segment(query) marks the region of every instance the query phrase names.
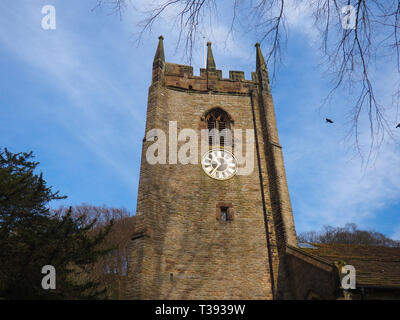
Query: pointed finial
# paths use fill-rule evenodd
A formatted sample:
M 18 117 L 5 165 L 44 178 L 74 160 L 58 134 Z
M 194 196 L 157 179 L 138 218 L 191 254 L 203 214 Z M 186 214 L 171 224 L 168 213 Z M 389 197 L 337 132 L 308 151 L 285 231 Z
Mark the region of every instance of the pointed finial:
M 270 92 L 269 78 L 267 66 L 264 59 L 260 46 L 260 43 L 257 42 L 255 45 L 256 49 L 256 70 L 258 78 L 259 83 L 262 90 L 267 90 L 265 91 Z
M 208 51 L 207 52 L 207 63 L 206 68 L 207 70 L 211 70 L 215 71 L 216 69 L 216 67 L 214 59 L 212 52 L 211 46 L 211 42 L 207 42 Z
M 256 69 L 257 71 L 261 68 L 266 70 L 266 65 L 262 52 L 261 53 L 260 43 L 257 42 L 255 45 L 256 49 Z
M 153 64 L 153 65 L 157 63 L 158 61 L 163 62 L 165 62 L 164 50 L 163 43 L 163 39 L 164 39 L 162 35 L 160 35 L 158 39 L 159 39 L 158 45 L 157 48 L 154 59 Z

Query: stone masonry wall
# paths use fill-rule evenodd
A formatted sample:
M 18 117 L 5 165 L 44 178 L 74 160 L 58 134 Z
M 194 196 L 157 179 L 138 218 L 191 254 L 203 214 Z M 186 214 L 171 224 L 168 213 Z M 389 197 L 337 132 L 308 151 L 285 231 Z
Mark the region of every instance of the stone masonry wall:
M 155 128 L 162 129 L 168 135 L 169 121 L 177 121 L 178 133 L 185 128 L 196 129 L 200 137 L 200 129 L 205 127 L 203 117 L 208 110 L 218 107 L 226 111 L 234 121 L 232 129 L 254 129 L 253 110 L 257 129 L 260 165 L 254 153 L 254 171 L 249 175 L 241 176 L 237 175 L 228 180 L 220 181 L 208 177 L 201 168 L 201 155 L 199 151 L 198 164 L 159 164 L 151 165 L 146 161 L 145 152 L 152 141 L 144 141 L 139 186 L 137 212 L 138 219 L 132 243 L 130 282 L 128 297 L 136 299 L 272 299 L 272 294 L 263 206 L 263 199 L 266 207 L 275 288 L 278 298 L 290 296 L 286 266 L 279 248 L 284 246 L 286 239 L 282 218 L 276 212 L 273 201 L 282 201 L 282 197 L 271 196 L 271 192 L 276 192 L 277 188 L 271 187 L 272 179 L 285 179 L 283 169 L 277 173 L 269 172 L 277 166 L 283 166 L 283 160 L 272 166 L 267 162 L 272 160 L 266 152 L 265 106 L 260 105 L 260 99 L 250 99 L 252 89 L 258 97 L 257 75 L 253 72 L 251 81 L 245 80 L 243 72 L 237 71 L 230 72 L 230 79 L 223 79 L 221 71 L 210 72 L 202 68 L 200 77 L 194 77 L 191 67 L 166 63 L 162 72 L 156 70 L 157 80 L 150 88 L 147 114 L 146 131 Z M 219 221 L 216 211 L 219 203 L 228 204 L 233 213 L 234 221 Z M 261 191 L 260 172 L 263 184 L 263 196 Z M 243 132 L 244 153 L 246 146 Z M 178 148 L 185 142 L 179 142 Z M 289 198 L 286 194 L 283 201 Z

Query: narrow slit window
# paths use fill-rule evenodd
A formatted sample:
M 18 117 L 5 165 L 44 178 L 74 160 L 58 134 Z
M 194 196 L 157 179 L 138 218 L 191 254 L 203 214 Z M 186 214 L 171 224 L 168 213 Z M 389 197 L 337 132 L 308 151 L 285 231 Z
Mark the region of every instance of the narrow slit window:
M 228 207 L 222 207 L 220 208 L 221 212 L 221 221 L 227 221 L 228 219 Z

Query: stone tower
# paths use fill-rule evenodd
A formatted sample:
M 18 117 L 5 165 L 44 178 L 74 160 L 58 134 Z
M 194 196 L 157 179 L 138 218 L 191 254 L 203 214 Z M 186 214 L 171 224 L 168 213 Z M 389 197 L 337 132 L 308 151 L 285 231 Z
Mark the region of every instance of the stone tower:
M 206 69 L 200 69 L 200 76 L 193 76 L 193 67 L 165 62 L 163 40 L 160 35 L 152 71 L 152 83 L 149 89 L 146 128 L 146 135 L 143 141 L 135 230 L 133 235 L 129 265 L 128 298 L 137 299 L 278 299 L 291 297 L 289 280 L 285 259 L 286 244 L 297 245 L 297 241 L 285 172 L 282 151 L 279 141 L 267 69 L 259 44 L 256 44 L 256 72 L 252 72 L 252 80 L 245 80 L 243 71 L 229 71 L 229 78 L 223 78 L 221 70 L 217 70 L 209 42 Z M 207 174 L 201 165 L 204 152 L 199 152 L 187 165 L 177 160 L 177 154 L 186 140 L 180 136 L 183 129 L 191 129 L 200 136 L 206 132 L 206 149 L 210 141 L 211 150 L 215 145 L 210 136 L 211 128 L 219 129 L 228 128 L 234 132 L 232 145 L 225 139 L 217 140 L 221 149 L 229 150 L 239 158 L 236 147 L 241 140 L 234 130 L 243 129 L 242 151 L 249 150 L 254 168 L 245 174 L 233 174 L 227 180 L 222 172 L 218 180 L 210 176 L 214 173 L 213 166 Z M 162 159 L 157 163 L 150 163 L 146 155 L 155 141 L 168 143 L 165 158 L 161 149 L 154 153 Z M 245 138 L 245 129 L 254 135 L 252 145 Z M 167 138 L 153 133 L 152 129 L 162 130 Z M 223 160 L 217 160 L 218 171 Z M 175 148 L 171 141 L 179 141 Z

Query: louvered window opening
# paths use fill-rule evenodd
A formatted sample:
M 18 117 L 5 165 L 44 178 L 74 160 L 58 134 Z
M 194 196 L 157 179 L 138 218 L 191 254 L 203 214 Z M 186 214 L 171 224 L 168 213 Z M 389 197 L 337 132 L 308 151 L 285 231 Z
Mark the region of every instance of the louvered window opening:
M 214 111 L 209 113 L 206 118 L 207 126 L 209 134 L 208 135 L 209 145 L 212 146 L 218 141 L 216 136 L 215 135 L 216 131 L 218 131 L 219 135 L 219 144 L 220 148 L 225 146 L 226 138 L 221 132 L 225 129 L 230 129 L 230 121 L 226 113 L 221 110 L 216 110 Z

